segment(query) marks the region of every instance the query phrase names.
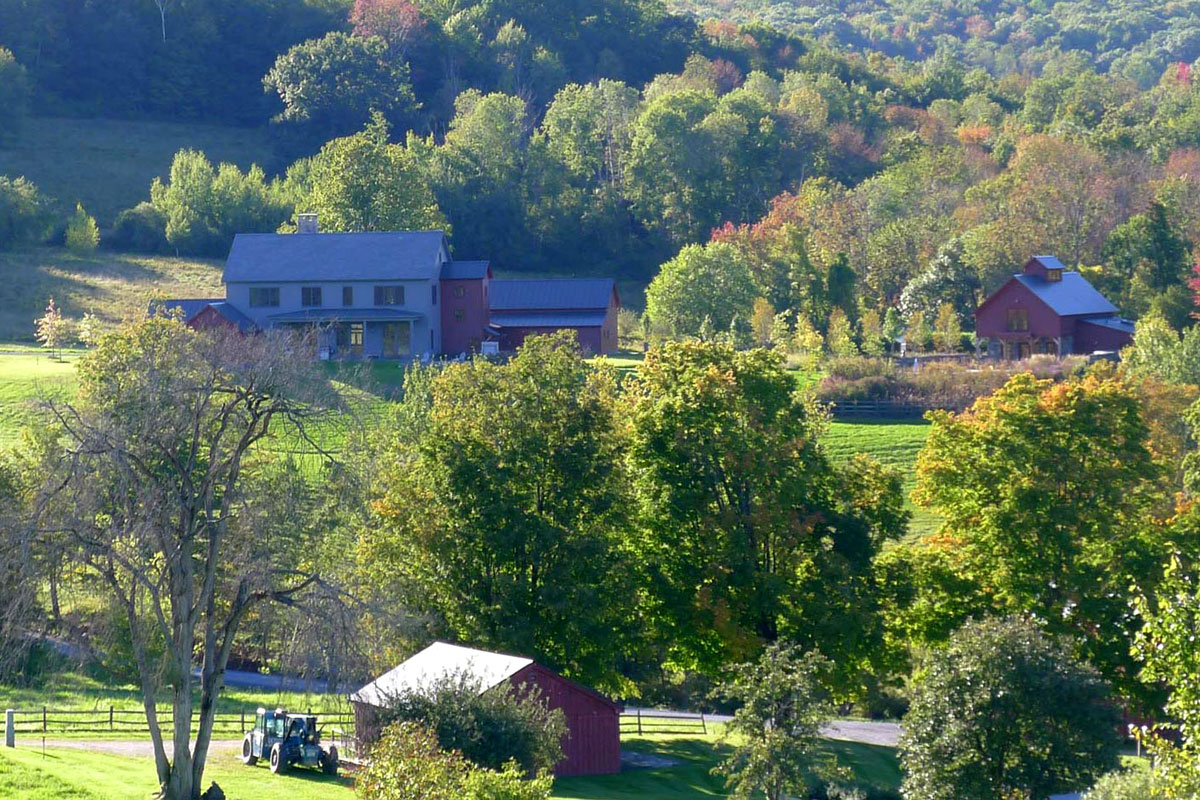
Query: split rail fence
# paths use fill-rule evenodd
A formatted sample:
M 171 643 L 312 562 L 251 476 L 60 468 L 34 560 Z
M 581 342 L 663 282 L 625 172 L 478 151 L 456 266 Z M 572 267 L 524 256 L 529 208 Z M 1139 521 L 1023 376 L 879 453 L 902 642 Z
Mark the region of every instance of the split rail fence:
M 17 736 L 42 735 L 49 737 L 56 735 L 112 733 L 148 734 L 150 730 L 143 709 L 119 709 L 111 706 L 106 709 L 82 710 L 64 710 L 45 707 L 35 710 L 13 710 L 13 729 Z M 238 711 L 217 713 L 214 718 L 213 734 L 215 738 L 241 736 L 254 727 L 257 708 L 248 708 Z M 306 711 L 316 715 L 318 724 L 348 732 L 353 732 L 354 720 L 352 713 L 342 711 Z M 158 714 L 160 727 L 168 731 L 174 721 L 171 707 L 159 707 Z M 199 720 L 197 713 L 193 718 L 193 725 Z
M 708 731 L 704 714 L 691 714 L 676 712 L 660 712 L 648 709 L 638 709 L 634 711 L 623 713 L 620 718 L 620 734 L 626 736 L 657 734 L 662 735 L 706 735 Z

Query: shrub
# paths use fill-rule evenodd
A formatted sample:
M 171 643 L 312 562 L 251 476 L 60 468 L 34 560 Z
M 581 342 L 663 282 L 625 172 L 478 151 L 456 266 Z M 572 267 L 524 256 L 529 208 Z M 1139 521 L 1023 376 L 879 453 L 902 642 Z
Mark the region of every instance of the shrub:
M 51 201 L 40 193 L 35 185 L 22 177 L 13 179 L 0 175 L 0 251 L 19 244 L 42 241 L 50 234 L 54 223 Z
M 548 709 L 537 690 L 530 688 L 515 689 L 507 683 L 481 692 L 478 682 L 465 673 L 451 673 L 433 682 L 423 691 L 408 691 L 389 698 L 386 718 L 422 724 L 435 732 L 440 746 L 446 750 L 458 750 L 473 764 L 492 769 L 500 769 L 513 760 L 530 776 L 553 767 L 562 757 L 561 743 L 566 733 L 565 720 L 561 711 Z
M 826 367 L 829 377 L 840 378 L 852 381 L 867 377 L 888 376 L 894 375 L 896 371 L 892 363 L 888 359 L 878 358 L 841 357 L 828 360 Z
M 1083 795 L 1083 800 L 1144 800 L 1156 796 L 1156 783 L 1152 772 L 1143 770 L 1121 770 L 1107 773 L 1097 781 L 1093 788 Z
M 81 204 L 77 204 L 76 210 L 68 223 L 65 236 L 65 244 L 68 249 L 78 253 L 86 253 L 94 251 L 99 244 L 99 230 L 94 218 L 88 215 Z
M 150 202 L 142 202 L 134 207 L 123 211 L 116 218 L 112 232 L 106 240 L 106 245 L 116 250 L 149 253 L 165 253 L 169 247 L 166 237 L 166 219 Z
M 409 800 L 416 797 L 425 800 L 458 800 L 461 796 L 461 789 L 470 768 L 460 753 L 439 750 L 436 735 L 419 724 L 403 722 L 385 727 L 379 739 L 370 749 L 370 756 L 366 766 L 356 777 L 357 794 L 364 800 Z
M 439 749 L 437 735 L 418 723 L 400 722 L 385 727 L 379 740 L 371 747 L 369 760 L 356 779 L 357 794 L 364 800 L 409 800 L 416 797 L 425 800 L 548 800 L 554 781 L 548 772 L 527 780 L 521 768 L 511 761 L 498 771 L 483 769 L 472 764 L 459 752 Z

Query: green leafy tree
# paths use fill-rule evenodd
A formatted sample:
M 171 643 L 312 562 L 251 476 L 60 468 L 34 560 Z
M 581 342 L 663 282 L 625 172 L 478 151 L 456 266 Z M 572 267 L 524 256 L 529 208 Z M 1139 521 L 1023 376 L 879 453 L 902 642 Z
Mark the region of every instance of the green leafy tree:
M 958 313 L 951 303 L 947 302 L 941 305 L 938 310 L 933 335 L 935 346 L 940 352 L 955 352 L 961 347 L 962 335 L 962 329 Z
M 826 336 L 826 342 L 831 354 L 836 357 L 851 357 L 859 354 L 858 347 L 854 341 L 851 323 L 842 309 L 837 306 L 830 315 L 828 330 Z
M 1174 721 L 1157 730 L 1143 729 L 1138 733 L 1154 757 L 1154 774 L 1163 792 L 1159 796 L 1175 800 L 1195 797 L 1200 791 L 1200 711 L 1200 647 L 1194 634 L 1200 622 L 1200 591 L 1194 568 L 1189 569 L 1177 554 L 1168 563 L 1164 577 L 1155 594 L 1143 593 L 1136 600 L 1136 609 L 1144 624 L 1137 637 L 1134 652 L 1143 665 L 1140 678 L 1148 683 L 1168 686 L 1170 694 L 1163 711 Z M 1188 515 L 1191 527 L 1195 526 L 1195 510 Z M 1178 742 L 1164 735 L 1169 731 L 1177 734 Z
M 1122 362 L 1130 373 L 1141 378 L 1152 378 L 1172 384 L 1200 385 L 1200 327 L 1194 326 L 1185 329 L 1182 334 L 1178 333 L 1160 312 L 1153 310 L 1137 321 L 1132 344 L 1122 352 Z
M 30 92 L 30 86 L 25 69 L 15 58 L 11 51 L 0 45 L 0 143 L 7 142 L 20 132 L 26 115 Z
M 735 314 L 731 320 L 728 335 L 730 343 L 738 350 L 744 350 L 754 346 L 755 342 L 754 332 L 750 321 L 739 315 Z
M 874 309 L 866 309 L 860 314 L 861 346 L 863 354 L 873 357 L 879 357 L 884 355 L 888 346 L 883 334 L 883 326 L 878 312 Z
M 1032 622 L 1014 617 L 966 623 L 943 648 L 930 653 L 918 677 L 900 743 L 901 760 L 905 773 L 902 792 L 914 800 L 956 800 L 967 797 L 1034 800 L 1087 786 L 1120 762 L 1119 712 L 1108 696 L 1108 687 L 1093 668 L 1075 658 L 1066 644 L 1046 635 Z
M 1191 246 L 1183 233 L 1171 219 L 1167 208 L 1155 199 L 1145 213 L 1133 216 L 1128 221 L 1113 229 L 1105 241 L 1103 255 L 1108 267 L 1125 280 L 1126 303 L 1134 313 L 1143 313 L 1160 299 L 1163 294 L 1172 290 L 1180 291 L 1191 265 Z M 1177 330 L 1187 323 L 1190 309 L 1186 305 L 1181 311 L 1171 315 L 1170 321 Z
M 306 140 L 315 142 L 346 135 L 367 123 L 371 112 L 378 111 L 393 122 L 402 122 L 416 109 L 417 103 L 412 91 L 407 63 L 389 56 L 389 44 L 379 37 L 360 37 L 334 31 L 320 38 L 298 44 L 279 56 L 262 80 L 265 89 L 276 93 L 283 104 L 283 111 L 276 117 L 277 121 L 300 126 L 304 131 Z
M 884 316 L 882 328 L 882 334 L 885 340 L 889 352 L 894 348 L 898 347 L 899 340 L 905 335 L 906 329 L 903 321 L 897 309 L 893 306 L 888 308 Z
M 629 502 L 614 423 L 615 378 L 610 372 L 593 370 L 579 353 L 572 333 L 529 338 L 511 361 L 502 366 L 482 359 L 447 367 L 429 382 L 429 393 L 415 392 L 403 403 L 408 417 L 389 468 L 381 475 L 377 508 L 383 523 L 365 538 L 361 562 L 383 585 L 402 575 L 410 587 L 404 599 L 458 639 L 531 656 L 589 684 L 617 688 L 622 685 L 611 655 L 629 645 L 631 590 L 622 546 L 628 529 Z
M 716 689 L 717 696 L 738 705 L 732 719 L 726 726 L 726 734 L 737 738 L 731 753 L 715 771 L 725 775 L 731 797 L 745 799 L 761 797 L 772 800 L 805 795 L 817 775 L 834 773 L 834 762 L 821 736 L 821 728 L 835 713 L 820 679 L 830 665 L 816 652 L 803 653 L 781 641 L 766 648 L 757 661 L 740 664 L 731 670 L 731 677 Z
M 833 469 L 817 442 L 825 418 L 797 390 L 777 351 L 761 349 L 737 352 L 728 344 L 687 340 L 651 350 L 635 378 L 627 380 L 625 415 L 630 425 L 629 459 L 646 520 L 637 558 L 657 575 L 647 607 L 674 664 L 713 672 L 725 663 L 754 656 L 762 646 L 784 637 L 828 654 L 838 669 L 837 686 L 850 693 L 872 648 L 869 643 L 876 620 L 868 571 L 873 552 L 873 516 L 858 506 L 876 504 Z
M 933 343 L 933 332 L 928 323 L 924 311 L 916 311 L 908 319 L 907 323 L 906 340 L 908 352 L 924 352 L 930 349 Z
M 438 206 L 436 199 L 412 153 L 405 147 L 388 142 L 388 125 L 381 115 L 375 114 L 365 129 L 357 134 L 327 142 L 311 161 L 296 203 L 297 211 L 317 213 L 322 230 L 333 232 L 409 230 L 442 230 L 449 233 L 449 227 Z
M 1075 636 L 1082 654 L 1125 692 L 1138 691 L 1128 650 L 1134 630 L 1123 594 L 1129 585 L 1153 586 L 1155 576 L 1146 565 L 1163 562 L 1166 544 L 1161 535 L 1155 535 L 1154 514 L 1163 512 L 1164 472 L 1150 450 L 1150 433 L 1135 390 L 1117 378 L 1095 375 L 1055 384 L 1023 373 L 961 414 L 931 412 L 932 429 L 917 461 L 917 485 L 913 497 L 919 506 L 936 510 L 944 521 L 937 538 L 952 544 L 954 564 L 961 575 L 970 579 L 998 613 L 1027 612 L 1047 621 L 1050 630 Z
M 6 250 L 20 244 L 43 241 L 49 234 L 54 224 L 54 217 L 49 199 L 42 195 L 34 184 L 22 177 L 12 179 L 0 174 L 0 250 Z
M 717 242 L 706 245 L 690 245 L 682 249 L 676 257 L 664 264 L 646 291 L 647 312 L 656 320 L 667 325 L 678 335 L 693 335 L 698 333 L 705 318 L 710 318 L 715 329 L 727 331 L 735 315 L 747 320 L 751 317 L 757 293 L 753 277 L 743 254 L 730 244 Z
M 99 230 L 94 218 L 88 215 L 81 204 L 77 204 L 75 212 L 68 223 L 65 235 L 65 243 L 67 248 L 78 253 L 86 253 L 94 251 L 99 246 Z

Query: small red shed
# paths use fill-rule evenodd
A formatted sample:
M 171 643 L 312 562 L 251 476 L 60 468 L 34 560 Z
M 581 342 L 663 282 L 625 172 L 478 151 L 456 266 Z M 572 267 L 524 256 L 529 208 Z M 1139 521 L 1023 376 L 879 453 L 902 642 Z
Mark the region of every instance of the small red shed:
M 1030 259 L 1021 270 L 981 304 L 975 313 L 977 336 L 988 341 L 989 356 L 1018 361 L 1035 354 L 1061 356 L 1099 351 L 1118 351 L 1132 341 L 1134 323 L 1117 315 L 1119 310 L 1077 271 L 1067 271 L 1058 258 L 1041 254 Z
M 436 642 L 392 670 L 369 683 L 350 696 L 360 741 L 370 741 L 378 734 L 379 710 L 386 707 L 387 699 L 407 691 L 420 690 L 443 676 L 466 674 L 476 679 L 484 692 L 506 681 L 515 687 L 537 687 L 551 709 L 561 709 L 566 719 L 567 735 L 563 745 L 564 757 L 555 768 L 555 775 L 562 776 L 609 774 L 620 772 L 619 705 L 589 688 L 561 676 L 527 658 L 479 650 L 441 642 Z

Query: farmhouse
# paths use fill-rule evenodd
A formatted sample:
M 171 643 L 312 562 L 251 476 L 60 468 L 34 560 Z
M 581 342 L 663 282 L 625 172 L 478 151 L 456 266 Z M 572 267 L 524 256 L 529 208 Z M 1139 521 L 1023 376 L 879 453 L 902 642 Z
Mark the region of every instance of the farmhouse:
M 381 718 L 380 711 L 388 705 L 389 699 L 409 691 L 422 691 L 443 676 L 466 675 L 478 682 L 483 692 L 507 682 L 514 687 L 537 687 L 549 707 L 563 710 L 568 732 L 563 746 L 564 758 L 554 769 L 558 776 L 608 774 L 620 772 L 619 718 L 621 709 L 617 704 L 588 688 L 562 677 L 527 658 L 484 651 L 441 642 L 436 642 L 349 696 L 360 740 L 371 741 L 378 733 Z
M 977 336 L 986 340 L 989 356 L 1011 360 L 1022 360 L 1034 354 L 1065 355 L 1119 350 L 1132 341 L 1134 326 L 1132 322 L 1119 316 L 1117 308 L 1088 282 L 1079 272 L 1067 270 L 1055 256 L 1039 255 L 1031 258 L 1021 270 L 979 306 L 975 313 Z
M 484 341 L 497 341 L 501 350 L 515 349 L 529 333 L 572 329 L 586 352 L 607 353 L 617 349 L 616 315 L 621 303 L 613 281 L 584 279 L 494 280 L 488 261 L 453 261 L 444 234 L 438 230 L 319 234 L 314 215 L 300 215 L 299 234 L 240 234 L 235 237 L 223 271 L 225 298 L 170 300 L 163 303 L 168 310 L 177 310 L 192 327 L 231 326 L 243 331 L 289 328 L 316 328 L 318 358 L 408 358 L 477 352 Z

